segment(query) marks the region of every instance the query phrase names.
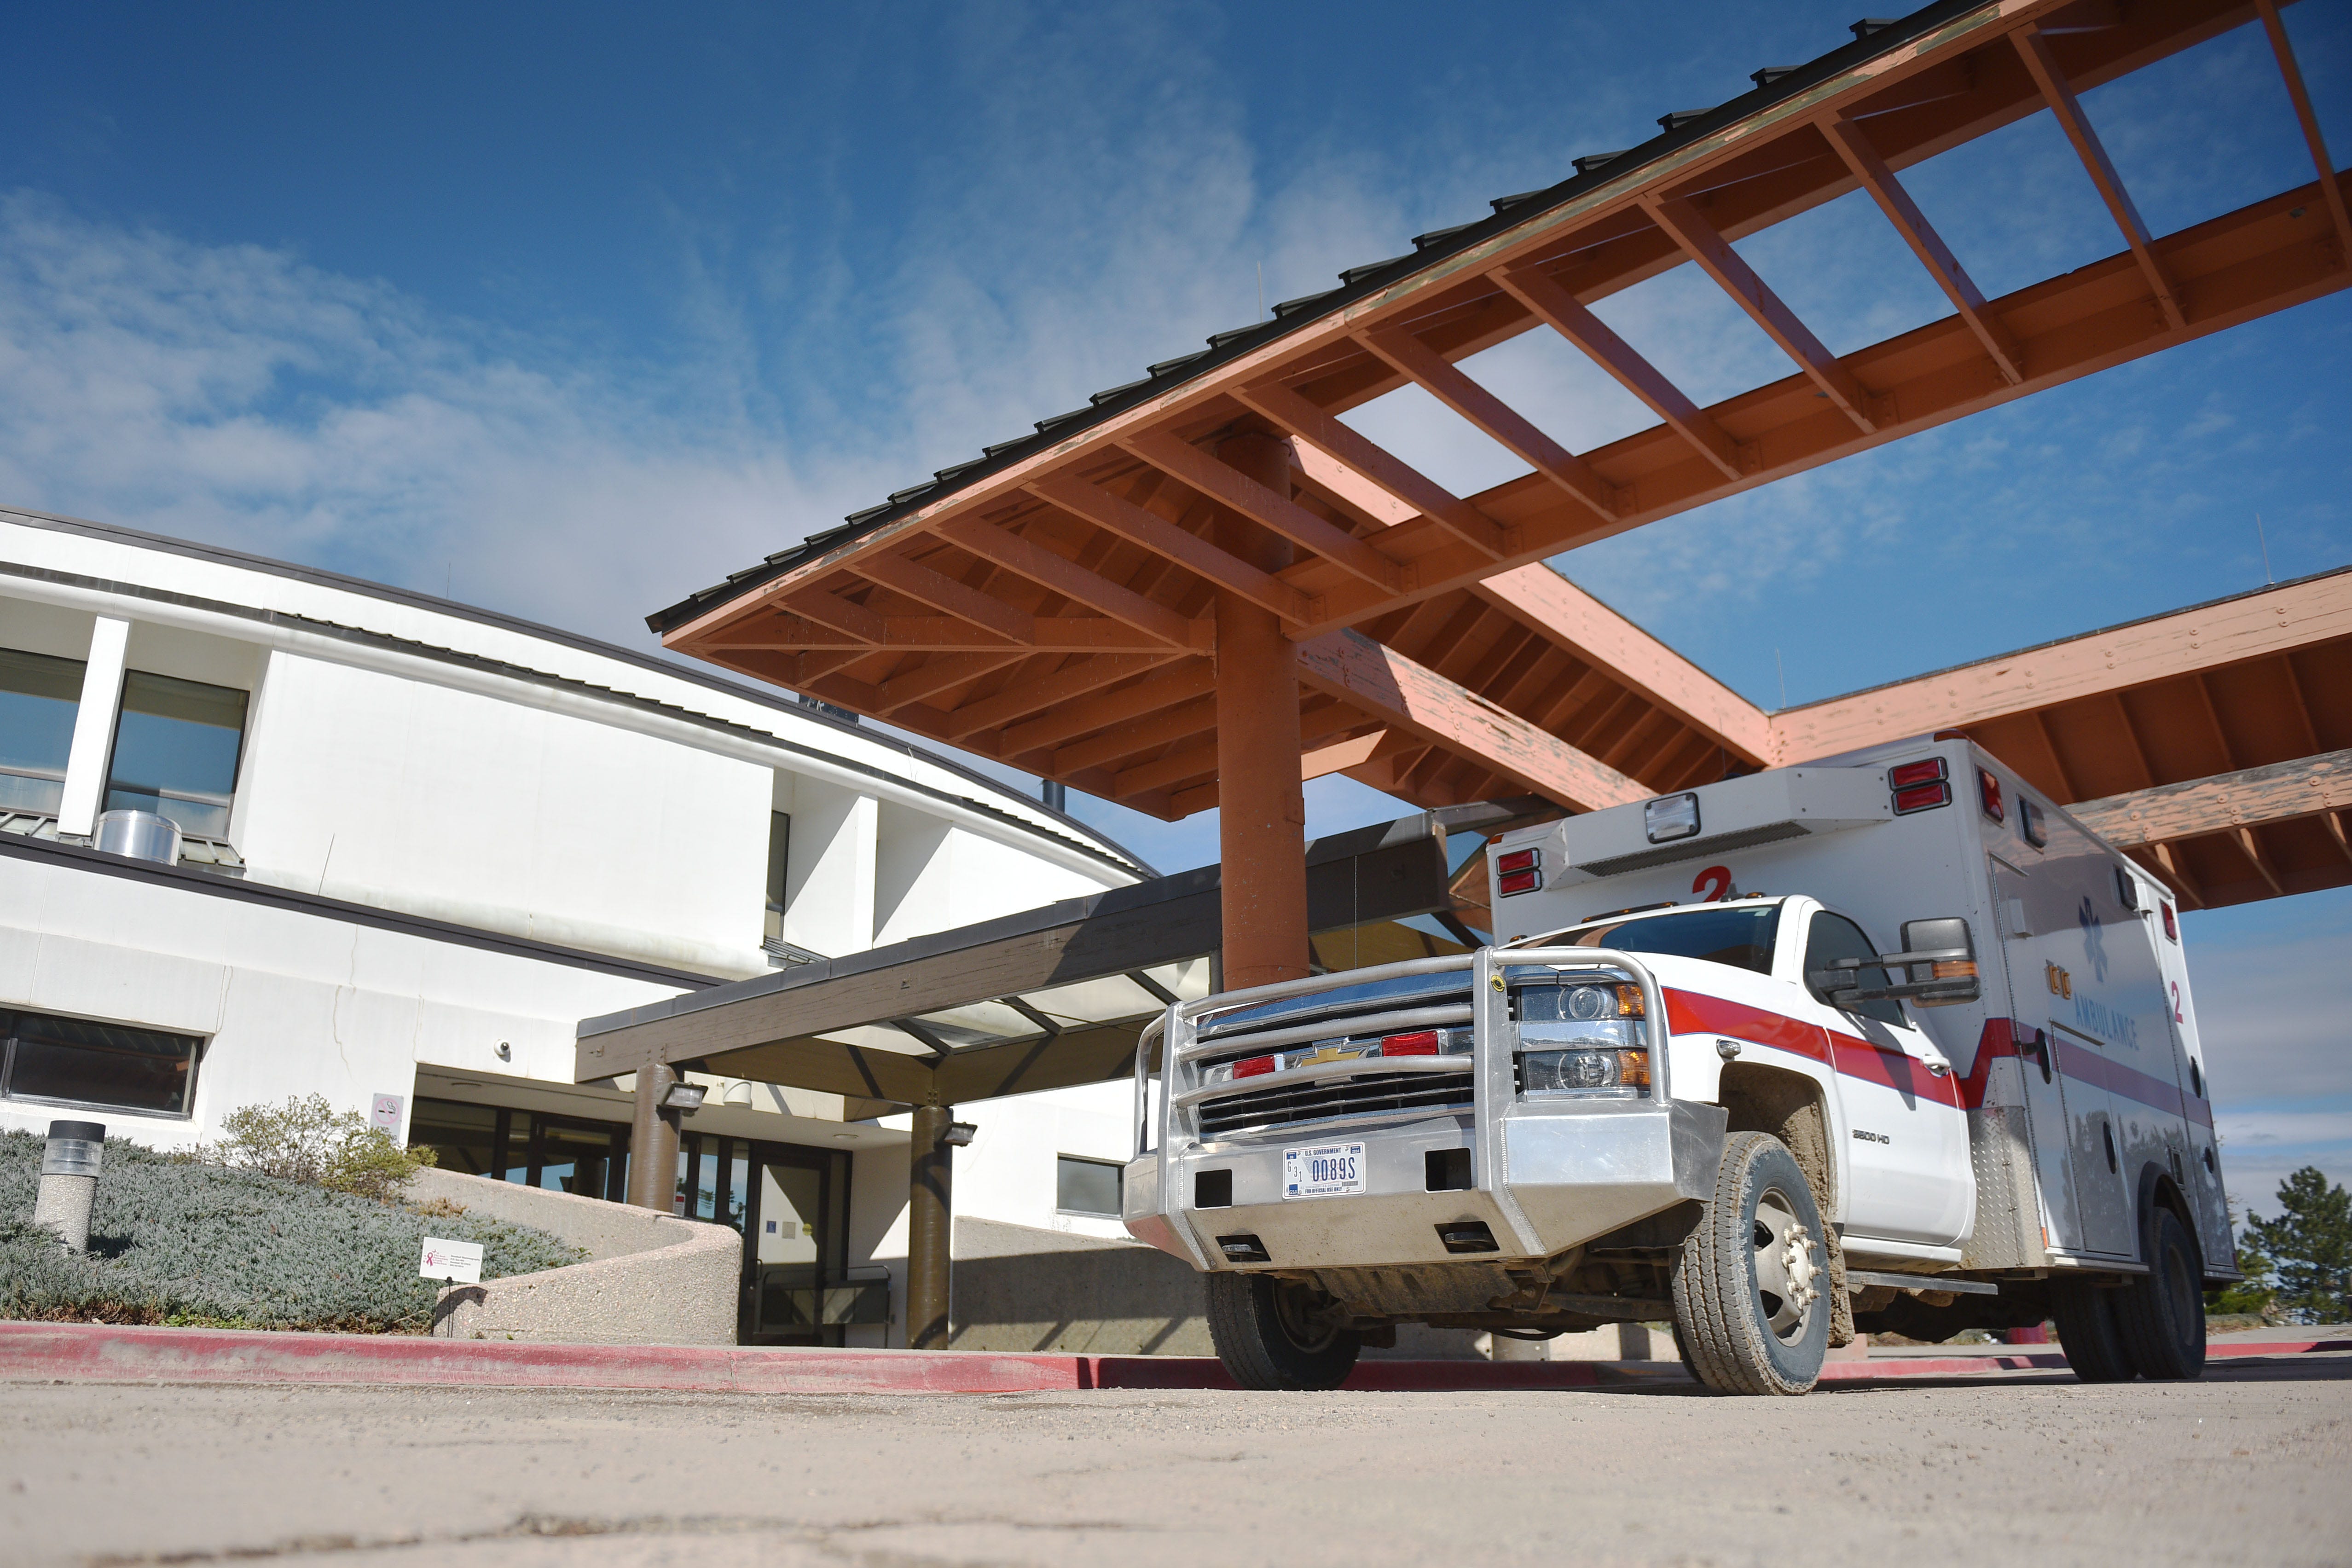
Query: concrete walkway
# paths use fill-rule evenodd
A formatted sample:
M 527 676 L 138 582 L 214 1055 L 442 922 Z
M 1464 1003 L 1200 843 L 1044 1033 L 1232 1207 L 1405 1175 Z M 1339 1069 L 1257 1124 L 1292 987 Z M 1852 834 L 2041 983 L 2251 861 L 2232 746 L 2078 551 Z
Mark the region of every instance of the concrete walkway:
M 594 1345 L 0 1322 L 0 1382 L 349 1385 L 630 1389 L 748 1394 L 1008 1394 L 1118 1388 L 1233 1388 L 1213 1358 L 675 1345 Z M 1676 1362 L 1361 1362 L 1345 1387 L 1351 1390 L 1539 1389 L 1687 1379 Z M 1988 1348 L 1986 1354 L 1958 1354 L 1958 1347 L 1935 1346 L 1916 1354 L 1830 1362 L 1822 1380 L 1834 1383 L 2065 1370 L 2056 1347 Z M 2211 1361 L 2352 1353 L 2352 1338 L 2326 1339 L 2306 1329 L 2281 1336 L 2231 1336 L 2210 1346 Z
M 951 1398 L 452 1387 L 0 1385 L 0 1560 L 16 1568 L 1150 1568 L 1560 1564 L 1817 1568 L 1891 1562 L 1906 1568 L 2127 1563 L 2136 1568 L 2345 1563 L 2352 1522 L 2352 1356 L 2325 1354 L 2226 1359 L 2197 1384 L 2086 1385 L 2049 1372 L 1830 1385 L 1803 1400 L 1709 1398 L 1678 1378 L 1617 1386 L 1283 1395 L 1167 1389 L 1013 1394 Z

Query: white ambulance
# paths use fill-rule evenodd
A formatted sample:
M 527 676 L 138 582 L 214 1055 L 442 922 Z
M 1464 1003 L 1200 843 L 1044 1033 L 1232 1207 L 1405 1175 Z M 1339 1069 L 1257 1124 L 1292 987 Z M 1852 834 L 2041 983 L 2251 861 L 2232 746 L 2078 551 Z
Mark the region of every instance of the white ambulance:
M 1171 1006 L 1138 1052 L 1139 1153 L 1124 1186 L 1129 1230 L 1206 1270 L 1212 1330 L 1229 1370 L 1248 1387 L 1328 1387 L 1407 1321 L 1536 1339 L 1612 1322 L 1671 1318 L 1693 1375 L 1719 1391 L 1801 1394 L 1815 1383 L 1827 1348 L 1874 1329 L 1928 1340 L 2055 1319 L 2069 1364 L 2085 1380 L 2197 1377 L 2204 1361 L 2203 1288 L 2238 1276 L 2176 908 L 2166 888 L 1957 732 L 1743 778 L 1501 835 L 1486 850 L 1497 945 L 1467 954 L 1317 977 Z

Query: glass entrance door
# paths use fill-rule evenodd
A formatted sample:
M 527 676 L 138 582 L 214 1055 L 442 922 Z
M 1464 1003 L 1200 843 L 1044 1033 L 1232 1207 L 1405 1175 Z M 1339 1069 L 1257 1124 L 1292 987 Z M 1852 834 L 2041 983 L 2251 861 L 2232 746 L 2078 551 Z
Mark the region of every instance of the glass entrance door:
M 751 1163 L 758 1175 L 749 1185 L 744 1300 L 740 1338 L 746 1343 L 841 1344 L 842 1324 L 825 1311 L 829 1289 L 841 1285 L 846 1275 L 847 1157 L 845 1154 L 765 1144 L 752 1145 Z

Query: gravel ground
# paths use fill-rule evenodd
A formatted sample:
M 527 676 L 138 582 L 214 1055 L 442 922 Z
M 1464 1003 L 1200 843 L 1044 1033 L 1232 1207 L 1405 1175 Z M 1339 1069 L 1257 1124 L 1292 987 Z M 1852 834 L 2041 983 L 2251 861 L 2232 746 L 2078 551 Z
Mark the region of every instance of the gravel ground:
M 0 1559 L 13 1564 L 267 1561 L 355 1568 L 596 1568 L 689 1563 L 699 1568 L 1009 1563 L 1371 1565 L 1405 1563 L 2352 1563 L 2352 1356 L 2215 1366 L 2200 1385 L 2084 1386 L 2063 1373 L 1937 1384 L 1832 1385 L 1800 1401 L 1709 1397 L 1685 1386 L 1502 1393 L 1293 1396 L 1118 1391 L 1050 1396 L 762 1397 L 526 1391 L 16 1385 L 0 1386 Z

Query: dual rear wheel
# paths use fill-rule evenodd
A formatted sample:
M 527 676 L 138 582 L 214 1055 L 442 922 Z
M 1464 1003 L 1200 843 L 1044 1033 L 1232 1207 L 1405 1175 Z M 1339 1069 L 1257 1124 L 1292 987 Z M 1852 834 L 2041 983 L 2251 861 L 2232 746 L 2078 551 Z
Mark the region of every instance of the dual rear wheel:
M 2206 1329 L 2201 1289 L 2202 1258 L 2189 1231 L 2171 1210 L 2158 1208 L 2146 1223 L 2143 1253 L 2150 1271 L 2121 1286 L 2103 1286 L 2086 1279 L 2062 1279 L 2053 1284 L 2053 1317 L 2069 1365 L 2083 1382 L 2122 1382 L 2139 1376 L 2155 1381 L 2187 1381 L 2201 1376 L 2206 1354 Z

